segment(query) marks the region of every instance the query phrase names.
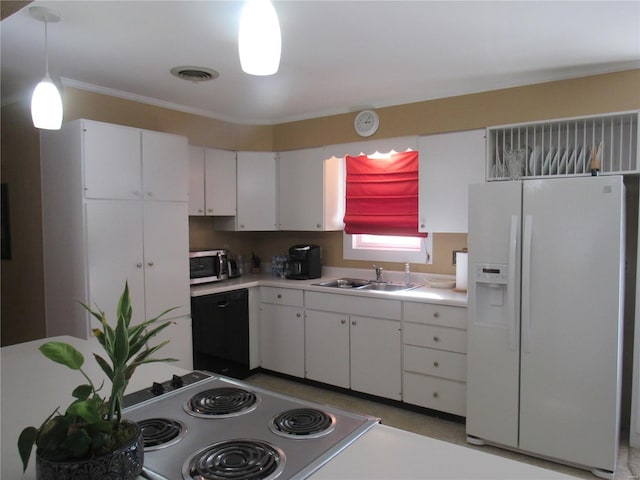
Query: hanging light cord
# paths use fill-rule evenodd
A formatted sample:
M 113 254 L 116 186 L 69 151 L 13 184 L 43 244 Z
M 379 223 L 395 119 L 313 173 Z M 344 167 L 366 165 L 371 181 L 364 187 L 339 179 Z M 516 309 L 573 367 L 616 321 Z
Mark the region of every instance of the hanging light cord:
M 45 45 L 45 72 L 46 78 L 50 78 L 49 74 L 48 65 L 48 23 L 46 17 L 45 17 L 44 21 L 45 33 L 45 37 L 44 41 Z

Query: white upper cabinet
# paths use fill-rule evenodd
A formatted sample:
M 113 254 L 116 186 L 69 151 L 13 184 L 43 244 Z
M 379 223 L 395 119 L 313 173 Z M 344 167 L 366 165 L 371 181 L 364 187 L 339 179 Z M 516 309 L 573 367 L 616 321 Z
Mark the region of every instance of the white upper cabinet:
M 280 224 L 279 230 L 318 231 L 341 230 L 343 226 L 344 204 L 344 186 L 343 161 L 339 157 L 325 158 L 323 147 L 283 152 L 279 153 L 278 178 L 278 211 Z
M 277 209 L 276 183 L 277 179 L 276 156 L 275 152 L 237 152 L 237 212 L 235 217 L 215 217 L 214 222 L 214 227 L 219 230 L 248 231 L 272 231 L 277 230 Z
M 189 155 L 188 159 L 189 165 L 189 205 L 188 212 L 189 216 L 201 216 L 206 214 L 205 197 L 205 175 L 204 154 L 205 148 L 191 145 L 189 147 Z
M 193 146 L 189 146 L 189 215 L 194 216 L 232 216 L 236 215 L 236 152 L 230 151 Z
M 237 206 L 236 201 L 236 185 L 237 181 L 236 174 L 236 152 L 207 148 L 205 151 L 205 203 L 207 215 L 231 216 L 236 215 Z
M 184 155 L 188 145 L 186 137 L 158 132 L 141 130 L 141 147 L 143 191 L 144 199 L 151 200 L 188 201 L 188 169 L 187 165 L 188 157 Z
M 119 199 L 142 199 L 188 201 L 188 185 L 185 152 L 187 141 L 186 137 L 158 132 L 152 132 L 124 126 L 108 124 L 84 119 L 83 123 L 84 149 L 84 186 L 86 198 Z
M 485 129 L 429 135 L 419 138 L 420 169 L 419 174 L 419 232 L 465 233 L 468 231 L 467 217 L 468 209 L 468 185 L 485 182 Z
M 141 199 L 140 131 L 129 127 L 86 120 L 83 122 L 84 152 L 84 185 L 86 198 Z
M 65 123 L 61 131 L 41 132 L 41 158 L 46 327 L 48 336 L 72 335 L 88 339 L 94 319 L 75 301 L 80 300 L 91 305 L 96 303 L 107 312 L 113 312 L 126 280 L 129 285 L 136 323 L 155 315 L 170 307 L 180 307 L 168 314 L 168 318 L 187 317 L 190 311 L 189 272 L 186 257 L 188 251 L 187 182 L 188 143 L 186 137 L 153 132 L 81 119 Z M 179 348 L 188 352 L 190 340 Z

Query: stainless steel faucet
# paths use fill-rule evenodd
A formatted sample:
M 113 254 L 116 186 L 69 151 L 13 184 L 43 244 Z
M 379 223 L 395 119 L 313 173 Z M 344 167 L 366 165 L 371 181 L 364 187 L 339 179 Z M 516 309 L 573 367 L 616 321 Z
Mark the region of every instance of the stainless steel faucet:
M 381 276 L 383 271 L 383 267 L 379 267 L 375 265 L 373 265 L 373 267 L 375 271 L 376 277 L 376 281 L 378 282 L 382 282 Z

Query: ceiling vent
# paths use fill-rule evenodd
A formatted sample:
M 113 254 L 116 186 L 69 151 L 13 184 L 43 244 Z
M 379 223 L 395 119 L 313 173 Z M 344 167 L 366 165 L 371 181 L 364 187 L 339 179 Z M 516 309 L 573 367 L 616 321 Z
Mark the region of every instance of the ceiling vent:
M 175 67 L 171 69 L 171 73 L 175 76 L 182 79 L 194 82 L 201 82 L 213 80 L 219 77 L 219 72 L 209 68 L 190 66 L 181 66 L 179 67 Z

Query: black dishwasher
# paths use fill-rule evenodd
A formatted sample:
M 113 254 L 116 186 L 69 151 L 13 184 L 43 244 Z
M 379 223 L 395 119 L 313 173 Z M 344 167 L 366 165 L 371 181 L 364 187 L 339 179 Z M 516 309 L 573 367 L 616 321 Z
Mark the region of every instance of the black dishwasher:
M 222 293 L 199 296 L 191 298 L 194 369 L 206 370 L 241 379 L 249 375 L 250 371 L 249 360 L 249 332 L 248 289 L 242 289 Z

